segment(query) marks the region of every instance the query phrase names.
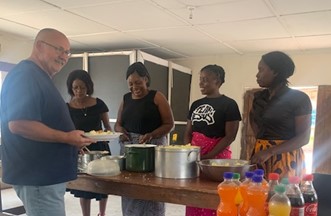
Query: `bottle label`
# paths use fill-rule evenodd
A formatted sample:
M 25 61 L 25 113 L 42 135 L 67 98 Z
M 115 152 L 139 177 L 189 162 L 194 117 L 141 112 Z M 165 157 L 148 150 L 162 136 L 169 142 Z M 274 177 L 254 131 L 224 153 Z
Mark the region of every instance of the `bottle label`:
M 317 214 L 318 204 L 316 203 L 306 203 L 305 206 L 305 210 L 304 215 L 307 216 L 317 216 Z
M 291 210 L 290 216 L 304 216 L 304 207 L 293 207 L 292 205 Z

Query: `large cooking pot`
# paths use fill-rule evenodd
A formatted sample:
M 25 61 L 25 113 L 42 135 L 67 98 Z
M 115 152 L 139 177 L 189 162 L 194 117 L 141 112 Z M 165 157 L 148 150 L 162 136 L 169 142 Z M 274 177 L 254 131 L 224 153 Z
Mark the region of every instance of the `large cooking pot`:
M 86 172 L 87 167 L 89 162 L 93 161 L 94 160 L 99 159 L 104 156 L 109 155 L 109 152 L 107 151 L 90 151 L 88 152 L 84 152 L 84 154 L 79 154 L 78 157 L 78 171 L 81 172 Z
M 196 162 L 200 160 L 200 147 L 195 146 L 179 145 L 172 146 L 159 146 L 155 148 L 155 175 L 159 177 L 168 178 L 182 179 L 191 178 L 195 178 L 199 176 L 199 168 Z
M 155 161 L 155 149 L 156 145 L 148 144 L 132 144 L 128 145 L 125 145 L 125 155 L 126 159 L 125 164 L 125 169 L 129 171 L 138 172 L 150 172 L 154 171 Z

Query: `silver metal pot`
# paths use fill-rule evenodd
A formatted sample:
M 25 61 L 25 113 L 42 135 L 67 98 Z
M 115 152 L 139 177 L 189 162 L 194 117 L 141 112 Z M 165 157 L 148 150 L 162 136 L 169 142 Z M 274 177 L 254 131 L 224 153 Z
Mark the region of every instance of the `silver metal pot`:
M 108 155 L 110 153 L 107 151 L 90 151 L 88 152 L 84 152 L 84 154 L 79 154 L 78 157 L 78 171 L 81 172 L 86 172 L 87 167 L 89 162 L 95 160 L 95 159 L 99 159 L 104 156 Z
M 159 146 L 155 148 L 155 176 L 166 178 L 184 179 L 189 178 L 195 178 L 199 176 L 199 168 L 196 162 L 200 160 L 200 148 L 195 146 L 181 146 L 177 145 L 175 146 Z

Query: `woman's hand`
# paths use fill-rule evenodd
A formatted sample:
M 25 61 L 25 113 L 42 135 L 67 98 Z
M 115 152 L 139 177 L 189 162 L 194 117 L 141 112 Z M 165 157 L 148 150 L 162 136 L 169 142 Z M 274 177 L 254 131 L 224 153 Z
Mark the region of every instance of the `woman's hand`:
M 148 134 L 142 135 L 139 137 L 139 143 L 149 143 L 153 138 L 153 137 L 151 133 L 146 133 Z
M 122 130 L 124 131 L 120 133 L 123 133 L 119 136 L 119 140 L 122 142 L 129 141 L 131 140 L 128 133 L 127 134 L 126 130 Z
M 252 165 L 253 164 L 263 164 L 265 162 L 273 155 L 270 148 L 265 150 L 255 153 L 252 157 L 251 160 Z
M 122 133 L 119 137 L 120 142 L 130 141 L 131 139 L 128 132 L 117 122 L 115 125 L 115 131 L 121 133 Z

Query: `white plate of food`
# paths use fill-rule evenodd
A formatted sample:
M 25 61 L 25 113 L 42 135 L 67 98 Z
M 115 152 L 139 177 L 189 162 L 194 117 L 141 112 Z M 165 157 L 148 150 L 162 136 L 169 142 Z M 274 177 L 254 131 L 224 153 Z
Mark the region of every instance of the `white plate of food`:
M 108 141 L 113 139 L 117 139 L 122 133 L 115 132 L 111 131 L 101 131 L 103 130 L 98 131 L 92 130 L 92 131 L 84 133 L 84 137 L 85 136 L 97 141 Z

